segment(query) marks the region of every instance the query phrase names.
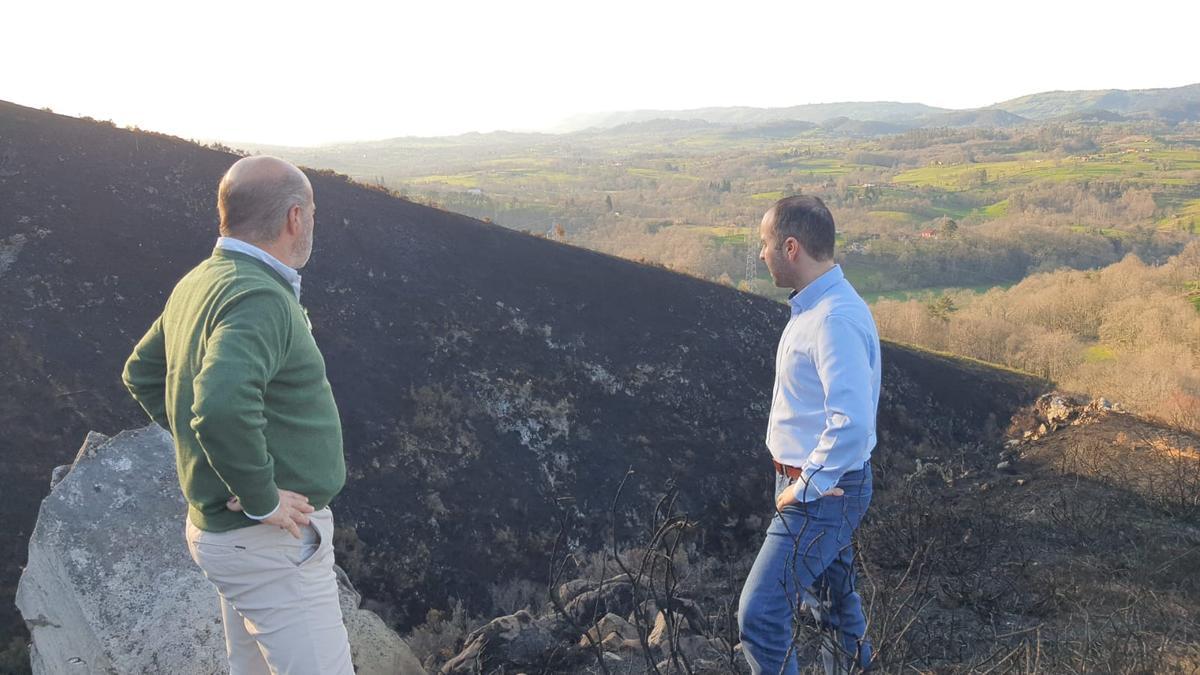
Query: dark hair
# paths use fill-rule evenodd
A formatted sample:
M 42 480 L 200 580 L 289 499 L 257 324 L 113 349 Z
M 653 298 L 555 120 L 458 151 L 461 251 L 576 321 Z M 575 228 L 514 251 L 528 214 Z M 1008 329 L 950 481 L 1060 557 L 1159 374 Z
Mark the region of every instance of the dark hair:
M 788 237 L 795 238 L 810 257 L 818 261 L 833 259 L 835 240 L 835 227 L 832 215 L 821 199 L 814 196 L 798 195 L 780 199 L 771 209 L 773 231 L 776 237 L 776 246 L 780 247 Z

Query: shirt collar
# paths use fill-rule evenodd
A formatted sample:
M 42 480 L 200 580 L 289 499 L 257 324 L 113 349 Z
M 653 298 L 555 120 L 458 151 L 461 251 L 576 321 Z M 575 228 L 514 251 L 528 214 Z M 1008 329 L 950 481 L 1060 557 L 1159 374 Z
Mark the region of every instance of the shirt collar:
M 811 309 L 822 296 L 832 287 L 843 279 L 844 275 L 839 265 L 836 265 L 803 288 L 789 295 L 789 301 L 793 315 Z
M 265 250 L 239 239 L 222 236 L 216 242 L 216 248 L 248 255 L 265 263 L 278 273 L 293 289 L 298 301 L 301 293 L 301 275 L 294 269 L 280 261 Z

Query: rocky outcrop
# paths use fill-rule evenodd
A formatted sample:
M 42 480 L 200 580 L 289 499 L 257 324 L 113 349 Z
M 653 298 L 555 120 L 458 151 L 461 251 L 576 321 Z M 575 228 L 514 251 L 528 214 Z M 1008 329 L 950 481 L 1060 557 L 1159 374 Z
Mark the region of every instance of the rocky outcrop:
M 1128 414 L 1119 403 L 1113 403 L 1102 397 L 1091 399 L 1081 395 L 1052 391 L 1040 395 L 1033 404 L 1022 410 L 1012 418 L 1002 460 L 1010 460 L 1020 454 L 1019 445 L 1036 442 L 1065 427 L 1091 424 L 1102 420 L 1112 414 Z
M 612 672 L 705 673 L 734 673 L 748 670 L 740 651 L 721 638 L 698 603 L 688 598 L 663 593 L 642 577 L 638 583 L 626 573 L 606 580 L 579 579 L 565 583 L 558 589 L 557 602 L 548 603 L 538 615 L 526 609 L 494 619 L 467 635 L 460 652 L 440 668 L 441 675 L 475 675 L 498 672 L 552 672 L 582 675 L 601 672 L 600 661 Z
M 34 639 L 31 654 L 33 673 L 161 673 L 207 675 L 225 671 L 224 641 L 216 593 L 189 557 L 183 535 L 185 505 L 177 484 L 171 440 L 160 428 L 153 426 L 111 437 L 90 433 L 72 465 L 55 471 L 51 492 L 43 502 L 29 546 L 29 560 L 18 589 L 17 604 Z M 359 608 L 361 598 L 344 574 L 338 569 L 343 610 L 358 672 L 382 675 L 423 672 L 405 643 L 375 614 Z
M 565 623 L 553 616 L 539 618 L 522 609 L 512 615 L 498 617 L 468 635 L 463 650 L 439 670 L 444 675 L 465 675 L 481 673 L 538 671 L 561 672 L 572 672 L 589 657 L 584 651 L 563 638 Z

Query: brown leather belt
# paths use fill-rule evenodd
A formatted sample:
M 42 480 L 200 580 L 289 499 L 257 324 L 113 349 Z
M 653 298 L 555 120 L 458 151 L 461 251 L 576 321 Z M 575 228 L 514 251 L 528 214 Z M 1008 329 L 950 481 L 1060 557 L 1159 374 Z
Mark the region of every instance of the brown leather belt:
M 802 470 L 801 468 L 784 465 L 772 459 L 776 474 L 785 475 L 790 479 L 794 480 L 798 479 L 802 474 Z

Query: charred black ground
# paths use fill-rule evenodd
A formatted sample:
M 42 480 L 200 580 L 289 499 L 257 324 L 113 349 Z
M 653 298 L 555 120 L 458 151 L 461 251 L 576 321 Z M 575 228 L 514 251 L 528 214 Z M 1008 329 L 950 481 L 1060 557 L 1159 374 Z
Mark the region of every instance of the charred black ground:
M 711 536 L 750 550 L 760 535 L 746 516 L 763 512 L 771 482 L 762 442 L 775 344 L 787 310 L 774 302 L 685 276 L 541 239 L 392 197 L 330 174 L 310 171 L 318 205 L 316 250 L 304 276 L 304 296 L 343 416 L 350 482 L 334 505 L 341 529 L 338 552 L 357 586 L 399 627 L 411 626 L 455 597 L 487 613 L 489 585 L 512 577 L 544 581 L 560 508 L 600 517 L 580 546 L 598 543 L 614 491 L 629 466 L 635 470 L 622 516 L 632 529 L 670 480 L 683 487 L 680 504 Z M 181 274 L 208 254 L 216 237 L 215 185 L 235 156 L 172 138 L 0 103 L 0 412 L 4 531 L 0 535 L 0 625 L 19 630 L 11 600 L 36 511 L 54 465 L 68 461 L 89 428 L 109 432 L 146 423 L 118 380 L 122 362 Z M 1012 415 L 1047 387 L 1036 379 L 888 345 L 877 469 L 880 494 L 905 483 L 917 459 L 943 462 L 951 456 L 978 472 L 992 471 Z

